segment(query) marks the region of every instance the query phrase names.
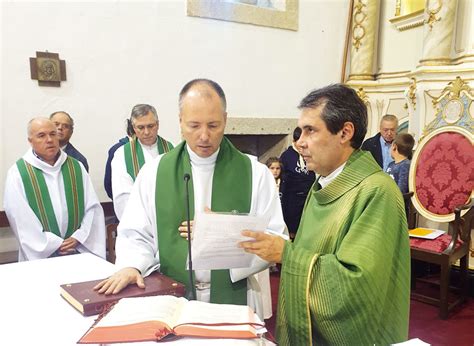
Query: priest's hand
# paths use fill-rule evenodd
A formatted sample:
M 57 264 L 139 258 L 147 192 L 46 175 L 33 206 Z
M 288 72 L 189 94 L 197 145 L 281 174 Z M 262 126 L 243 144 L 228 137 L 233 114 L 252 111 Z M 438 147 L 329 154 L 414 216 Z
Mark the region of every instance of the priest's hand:
M 178 230 L 180 234 L 180 236 L 188 240 L 187 225 L 187 221 L 183 221 L 178 228 Z M 191 234 L 191 239 L 192 237 L 192 229 L 194 222 L 194 220 L 191 220 L 190 222 Z
M 188 240 L 187 225 L 187 221 L 183 221 L 178 228 L 178 230 L 180 234 L 180 236 Z M 193 237 L 192 232 L 193 230 L 194 220 L 191 220 L 190 222 L 190 226 L 191 240 Z M 206 206 L 205 208 L 204 206 L 204 212 L 207 213 L 212 213 L 211 209 Z
M 281 263 L 282 257 L 283 252 L 286 240 L 279 236 L 272 235 L 261 232 L 257 232 L 245 230 L 240 233 L 244 236 L 253 238 L 256 240 L 245 241 L 239 243 L 239 247 L 243 248 L 246 252 L 255 254 L 268 262 Z
M 79 241 L 72 237 L 68 237 L 70 238 L 65 239 L 61 245 L 58 250 L 59 255 L 65 255 L 73 253 L 76 251 L 76 247 L 79 245 Z
M 123 289 L 130 284 L 135 283 L 141 288 L 145 288 L 144 280 L 142 276 L 136 268 L 128 267 L 120 270 L 108 278 L 102 281 L 93 288 L 99 292 L 97 293 L 103 293 L 106 295 L 119 293 Z

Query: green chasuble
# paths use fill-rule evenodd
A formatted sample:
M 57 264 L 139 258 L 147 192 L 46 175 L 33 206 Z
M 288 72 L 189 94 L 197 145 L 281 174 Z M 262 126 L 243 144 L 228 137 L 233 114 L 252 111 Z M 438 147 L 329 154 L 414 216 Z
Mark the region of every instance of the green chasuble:
M 143 150 L 139 141 L 136 137 L 132 137 L 134 138 L 130 138 L 129 142 L 124 145 L 124 155 L 127 172 L 132 178 L 135 182 L 136 177 L 141 169 L 145 162 Z M 173 145 L 160 136 L 157 136 L 157 150 L 159 155 L 168 152 L 173 149 Z
M 306 203 L 295 242 L 286 244 L 283 252 L 277 324 L 277 340 L 280 345 L 384 345 L 405 341 L 408 336 L 410 281 L 410 263 L 409 240 L 403 199 L 397 186 L 391 178 L 380 169 L 370 153 L 356 150 L 349 159 L 340 175 L 323 189 L 318 189 L 318 184 L 314 184 Z
M 186 263 L 188 251 L 187 241 L 179 235 L 178 228 L 181 223 L 186 220 L 185 198 L 185 183 L 183 177 L 187 172 L 191 177 L 189 182 L 190 198 L 190 218 L 194 220 L 194 205 L 193 182 L 190 160 L 186 147 L 187 143 L 183 142 L 173 150 L 161 158 L 158 168 L 156 182 L 156 212 L 160 265 L 160 271 L 180 282 L 186 284 L 187 290 L 194 289 L 189 287 L 188 272 L 186 268 Z M 248 213 L 250 210 L 252 190 L 252 172 L 250 158 L 238 151 L 224 136 L 217 158 L 213 176 L 212 189 L 211 210 L 217 212 L 230 212 L 235 210 L 241 213 Z M 247 301 L 247 280 L 243 279 L 235 283 L 231 283 L 229 270 L 212 270 L 211 275 L 211 303 L 218 303 L 246 305 Z
M 29 163 L 23 159 L 19 159 L 16 164 L 22 180 L 28 202 L 31 208 L 43 226 L 43 231 L 53 233 L 57 236 L 62 238 L 54 211 L 48 188 L 42 171 Z M 63 179 L 68 215 L 68 224 L 64 239 L 69 238 L 81 225 L 85 210 L 84 203 L 84 190 L 82 172 L 79 162 L 69 155 L 60 168 Z

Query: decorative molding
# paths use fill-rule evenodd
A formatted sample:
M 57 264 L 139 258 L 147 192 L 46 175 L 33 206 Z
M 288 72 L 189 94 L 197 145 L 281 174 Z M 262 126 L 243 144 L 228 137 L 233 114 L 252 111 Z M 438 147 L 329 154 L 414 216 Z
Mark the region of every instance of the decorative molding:
M 469 110 L 474 97 L 468 84 L 464 80 L 457 76 L 455 80 L 448 83 L 448 85 L 443 89 L 438 97 L 435 97 L 427 91 L 424 92 L 432 99 L 432 104 L 436 111 L 435 117 L 423 130 L 423 136 L 441 126 L 453 125 L 460 126 L 474 132 L 474 119 Z
M 368 105 L 370 102 L 369 103 L 369 98 L 367 94 L 361 86 L 356 92 L 359 97 L 364 103 L 364 104 Z
M 433 0 L 429 1 L 428 0 L 428 5 L 426 11 L 428 17 L 424 22 L 424 24 L 428 24 L 430 28 L 430 32 L 431 31 L 435 23 L 441 21 L 441 17 L 437 18 L 436 16 L 440 11 L 441 10 L 443 5 L 442 0 Z M 432 2 L 431 1 L 436 1 L 437 5 L 436 7 L 432 8 L 429 6 Z
M 412 79 L 411 77 L 412 82 L 409 87 L 407 94 L 408 98 L 410 101 L 414 110 L 416 110 L 416 87 L 417 87 L 416 83 L 416 79 L 412 77 Z
M 437 98 L 437 102 L 447 94 L 449 93 L 451 98 L 459 98 L 462 91 L 464 91 L 468 94 L 471 95 L 471 89 L 469 85 L 462 79 L 458 76 L 457 76 L 455 80 L 447 84 L 449 85 L 445 87 L 441 93 L 441 95 Z
M 375 79 L 377 80 L 384 79 L 389 79 L 404 78 L 408 75 L 407 74 L 411 72 L 412 71 L 408 70 L 406 71 L 387 72 L 382 72 L 375 75 Z
M 357 52 L 362 44 L 362 39 L 365 37 L 366 31 L 363 25 L 362 25 L 366 18 L 367 18 L 367 14 L 363 10 L 366 5 L 361 0 L 357 0 L 354 6 L 355 11 L 353 16 L 354 24 L 352 32 L 353 44 Z
M 417 27 L 422 26 L 424 23 L 424 10 L 422 9 L 406 15 L 398 16 L 395 17 L 388 20 L 400 31 L 403 31 Z
M 349 81 L 352 80 L 375 80 L 375 76 L 372 74 L 350 74 L 349 77 Z

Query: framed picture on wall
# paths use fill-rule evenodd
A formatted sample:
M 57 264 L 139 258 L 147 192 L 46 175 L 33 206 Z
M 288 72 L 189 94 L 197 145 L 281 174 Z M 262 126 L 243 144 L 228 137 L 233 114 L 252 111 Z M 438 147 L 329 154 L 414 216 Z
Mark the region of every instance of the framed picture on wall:
M 187 15 L 191 16 L 208 18 L 265 26 L 296 31 L 298 28 L 298 0 L 187 0 Z

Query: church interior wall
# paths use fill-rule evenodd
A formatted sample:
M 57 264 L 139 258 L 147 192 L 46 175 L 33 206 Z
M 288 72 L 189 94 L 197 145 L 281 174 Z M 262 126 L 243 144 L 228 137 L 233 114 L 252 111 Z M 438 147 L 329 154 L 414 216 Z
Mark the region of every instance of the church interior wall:
M 69 112 L 75 120 L 75 129 L 71 142 L 88 158 L 92 180 L 101 201 L 108 201 L 102 184 L 108 148 L 125 135 L 125 119 L 129 116 L 132 106 L 138 103 L 150 103 L 156 107 L 160 118 L 160 134 L 176 144 L 180 141 L 177 98 L 180 89 L 189 79 L 205 77 L 219 81 L 228 96 L 228 117 L 251 118 L 297 118 L 296 104 L 311 89 L 339 81 L 344 45 L 349 0 L 328 1 L 322 0 L 299 0 L 299 30 L 295 31 L 186 16 L 186 0 L 159 0 L 143 2 L 106 1 L 84 2 L 33 2 L 11 1 L 1 3 L 2 18 L 1 27 L 1 124 L 0 193 L 2 197 L 7 170 L 29 147 L 26 136 L 26 124 L 32 117 L 62 110 Z M 37 81 L 30 79 L 29 57 L 34 57 L 37 50 L 58 53 L 60 58 L 66 61 L 67 80 L 59 88 L 38 86 Z

